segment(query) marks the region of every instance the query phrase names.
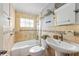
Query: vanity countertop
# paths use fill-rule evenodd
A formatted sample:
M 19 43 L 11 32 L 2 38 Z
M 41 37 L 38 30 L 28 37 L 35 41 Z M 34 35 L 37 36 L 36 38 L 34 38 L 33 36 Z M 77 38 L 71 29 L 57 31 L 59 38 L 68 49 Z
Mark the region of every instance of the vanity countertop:
M 8 52 L 5 50 L 0 50 L 0 56 L 2 56 L 6 54 Z

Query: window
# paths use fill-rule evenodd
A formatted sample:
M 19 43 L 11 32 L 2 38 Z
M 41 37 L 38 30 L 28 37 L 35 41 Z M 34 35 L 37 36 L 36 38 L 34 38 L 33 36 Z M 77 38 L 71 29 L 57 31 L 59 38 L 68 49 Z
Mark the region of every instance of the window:
M 23 18 L 21 18 L 20 21 L 20 27 L 34 27 L 34 21 L 29 19 Z

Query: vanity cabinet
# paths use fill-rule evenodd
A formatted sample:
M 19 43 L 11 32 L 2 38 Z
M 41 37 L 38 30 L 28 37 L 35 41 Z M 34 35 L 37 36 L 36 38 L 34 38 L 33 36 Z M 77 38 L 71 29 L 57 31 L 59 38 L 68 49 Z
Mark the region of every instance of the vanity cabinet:
M 11 40 L 13 43 L 13 39 L 11 37 L 14 32 L 15 25 L 14 27 L 15 23 L 15 13 L 13 8 L 11 4 L 7 3 L 1 3 L 0 6 L 0 49 L 6 50 L 10 50 L 10 49 L 12 45 Z
M 57 25 L 64 25 L 75 24 L 79 24 L 79 19 L 78 21 L 79 13 L 74 12 L 78 9 L 79 9 L 79 4 L 71 3 L 68 4 L 65 4 L 56 10 L 55 11 L 57 21 Z

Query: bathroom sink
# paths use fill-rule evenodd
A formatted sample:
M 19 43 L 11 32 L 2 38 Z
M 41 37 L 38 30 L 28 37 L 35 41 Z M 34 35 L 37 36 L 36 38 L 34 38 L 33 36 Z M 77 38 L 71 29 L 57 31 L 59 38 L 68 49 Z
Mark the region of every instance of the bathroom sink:
M 51 39 L 46 39 L 46 41 L 49 46 L 57 51 L 61 52 L 62 53 L 74 53 L 79 52 L 79 45 L 77 44 L 72 44 L 67 42 L 59 41 L 61 40 Z

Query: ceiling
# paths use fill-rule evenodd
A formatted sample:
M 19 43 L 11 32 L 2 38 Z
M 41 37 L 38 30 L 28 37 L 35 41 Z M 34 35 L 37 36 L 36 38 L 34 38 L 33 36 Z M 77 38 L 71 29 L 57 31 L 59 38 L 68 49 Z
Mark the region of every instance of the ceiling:
M 42 11 L 43 10 L 51 9 L 52 11 L 54 8 L 54 3 L 14 3 L 13 6 L 14 6 L 16 11 L 22 12 L 34 15 L 39 15 Z

